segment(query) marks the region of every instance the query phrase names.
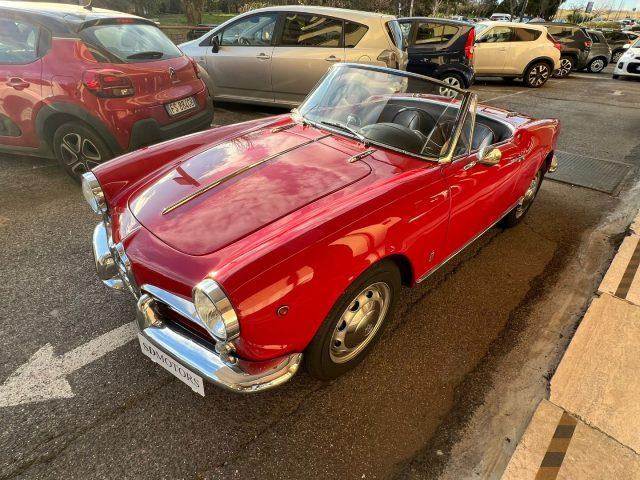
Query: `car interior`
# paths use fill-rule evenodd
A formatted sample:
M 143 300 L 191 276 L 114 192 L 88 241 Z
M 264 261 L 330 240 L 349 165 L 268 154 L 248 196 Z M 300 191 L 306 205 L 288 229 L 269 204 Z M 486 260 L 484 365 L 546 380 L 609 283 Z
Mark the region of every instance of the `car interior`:
M 443 153 L 443 148 L 455 129 L 458 107 L 449 103 L 416 98 L 394 98 L 381 102 L 372 102 L 358 112 L 358 117 L 349 118 L 348 122 L 360 127 L 361 133 L 374 142 L 384 144 L 411 153 L 432 157 L 439 157 Z M 467 145 L 471 145 L 471 151 L 477 150 L 482 144 L 489 145 L 501 142 L 511 137 L 512 131 L 506 124 L 477 113 L 473 135 L 469 142 L 468 129 L 463 129 L 462 136 L 454 155 L 463 154 L 467 149 Z

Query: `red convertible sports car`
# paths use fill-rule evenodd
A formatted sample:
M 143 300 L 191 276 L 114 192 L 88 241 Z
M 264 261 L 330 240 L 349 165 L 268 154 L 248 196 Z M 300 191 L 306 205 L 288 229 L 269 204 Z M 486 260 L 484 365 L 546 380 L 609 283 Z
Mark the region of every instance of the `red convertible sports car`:
M 98 275 L 108 287 L 130 291 L 137 300 L 139 339 L 142 352 L 202 395 L 206 381 L 239 392 L 257 392 L 283 383 L 293 376 L 302 362 L 313 376 L 329 380 L 354 367 L 372 347 L 392 312 L 401 285 L 412 286 L 421 281 L 497 222 L 510 227 L 521 221 L 535 198 L 545 173 L 556 168 L 554 153 L 560 127 L 556 119 L 541 120 L 477 104 L 475 95 L 418 75 L 379 67 L 346 64 L 333 67 L 301 106 L 292 113 L 209 130 L 148 147 L 99 166 L 83 177 L 83 192 L 92 209 L 103 218 L 94 231 L 93 245 Z

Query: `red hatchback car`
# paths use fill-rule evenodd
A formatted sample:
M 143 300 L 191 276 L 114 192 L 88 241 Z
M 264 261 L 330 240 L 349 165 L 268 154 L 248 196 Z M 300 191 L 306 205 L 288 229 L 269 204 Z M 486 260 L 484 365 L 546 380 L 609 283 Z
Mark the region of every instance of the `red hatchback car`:
M 77 178 L 98 164 L 113 157 L 152 143 L 208 128 L 213 118 L 213 109 L 209 94 L 194 62 L 186 56 L 150 21 L 118 12 L 52 3 L 0 2 L 0 152 L 35 155 L 57 159 L 69 174 Z
M 521 221 L 533 202 L 546 172 L 555 169 L 554 151 L 559 133 L 558 120 L 534 118 L 477 104 L 475 95 L 427 77 L 380 67 L 346 64 L 334 66 L 295 113 L 210 130 L 118 158 L 83 176 L 83 192 L 92 209 L 103 217 L 94 232 L 93 247 L 99 276 L 108 287 L 129 290 L 137 299 L 139 336 L 142 352 L 203 395 L 205 380 L 234 391 L 253 392 L 276 386 L 290 378 L 302 362 L 315 377 L 329 380 L 354 367 L 371 348 L 391 314 L 401 285 L 416 285 L 497 222 L 510 227 Z

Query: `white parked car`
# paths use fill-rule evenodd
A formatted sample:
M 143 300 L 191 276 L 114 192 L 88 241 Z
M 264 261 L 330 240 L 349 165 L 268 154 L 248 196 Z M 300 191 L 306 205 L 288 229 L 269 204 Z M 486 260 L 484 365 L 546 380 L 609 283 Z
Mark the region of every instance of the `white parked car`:
M 339 62 L 351 62 L 378 65 L 405 70 L 408 58 L 399 25 L 395 17 L 382 14 L 333 8 L 302 6 L 282 6 L 254 10 L 233 18 L 197 39 L 179 46 L 209 73 L 213 97 L 218 100 L 265 104 L 296 105 L 302 101 L 332 64 Z
M 508 78 L 522 78 L 526 86 L 536 88 L 541 87 L 560 66 L 560 45 L 549 35 L 546 26 L 517 23 L 488 21 L 475 24 L 476 34 L 476 42 L 474 52 L 474 69 L 477 77 L 494 76 Z
M 490 20 L 493 21 L 503 21 L 508 22 L 512 21 L 512 17 L 510 14 L 502 13 L 495 13 L 491 15 Z
M 627 77 L 631 77 L 640 78 L 640 37 L 634 43 L 633 42 L 620 58 L 615 66 L 613 74 L 613 79 L 617 79 Z

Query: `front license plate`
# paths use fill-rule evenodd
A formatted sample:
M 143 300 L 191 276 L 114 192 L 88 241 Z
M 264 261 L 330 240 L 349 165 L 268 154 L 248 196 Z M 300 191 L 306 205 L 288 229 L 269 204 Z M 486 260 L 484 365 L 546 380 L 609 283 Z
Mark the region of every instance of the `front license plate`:
M 165 105 L 166 110 L 170 116 L 174 116 L 181 113 L 191 110 L 197 107 L 197 104 L 194 97 L 189 97 L 184 99 L 173 102 Z
M 162 351 L 149 342 L 139 333 L 138 337 L 142 351 L 145 355 L 171 373 L 191 388 L 195 392 L 205 397 L 203 379 Z

